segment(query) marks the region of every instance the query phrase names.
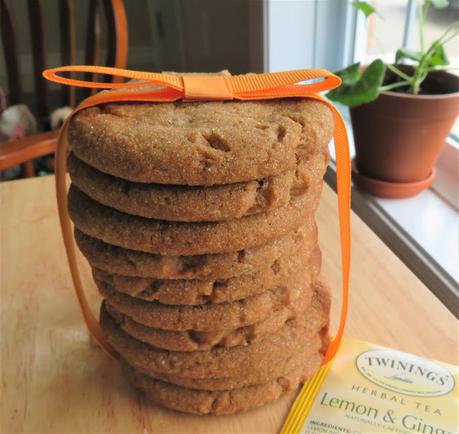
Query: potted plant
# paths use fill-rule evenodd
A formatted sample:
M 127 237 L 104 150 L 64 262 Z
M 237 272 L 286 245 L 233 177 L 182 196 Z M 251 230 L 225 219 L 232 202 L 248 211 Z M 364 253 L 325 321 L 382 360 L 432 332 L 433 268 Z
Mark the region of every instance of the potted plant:
M 364 68 L 357 63 L 337 72 L 343 81 L 342 86 L 326 94 L 330 99 L 349 106 L 356 150 L 353 168 L 353 179 L 357 186 L 377 196 L 399 198 L 413 195 L 430 186 L 435 176 L 434 164 L 459 113 L 459 77 L 446 71 L 449 65 L 444 48 L 445 43 L 459 35 L 459 21 L 449 26 L 442 36 L 427 46 L 425 42 L 424 29 L 429 7 L 442 8 L 449 6 L 448 0 L 423 0 L 419 6 L 419 21 L 420 47 L 419 51 L 400 49 L 396 52 L 394 64 L 386 64 L 378 58 Z M 368 2 L 355 0 L 354 5 L 368 16 L 376 11 Z

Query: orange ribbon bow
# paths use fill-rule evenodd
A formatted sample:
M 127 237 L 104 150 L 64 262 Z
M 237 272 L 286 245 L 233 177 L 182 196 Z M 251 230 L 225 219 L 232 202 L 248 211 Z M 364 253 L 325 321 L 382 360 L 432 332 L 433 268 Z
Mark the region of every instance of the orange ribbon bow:
M 330 342 L 324 360 L 324 365 L 332 360 L 340 345 L 343 335 L 348 311 L 350 259 L 351 244 L 350 235 L 350 194 L 351 172 L 348 141 L 344 121 L 336 107 L 318 93 L 338 87 L 342 81 L 338 77 L 323 69 L 298 70 L 285 72 L 231 76 L 187 75 L 175 75 L 136 71 L 115 68 L 81 65 L 83 66 L 67 66 L 45 70 L 42 75 L 50 81 L 73 86 L 115 90 L 108 92 L 101 92 L 86 99 L 73 111 L 72 115 L 82 109 L 101 104 L 124 101 L 151 102 L 228 100 L 258 100 L 297 97 L 316 99 L 327 105 L 333 112 L 335 124 L 334 138 L 337 172 L 337 184 L 342 264 L 342 307 L 339 328 L 334 339 Z M 56 156 L 56 187 L 60 222 L 75 290 L 88 329 L 101 348 L 113 357 L 117 357 L 114 350 L 102 335 L 99 324 L 91 311 L 83 289 L 77 265 L 76 252 L 67 209 L 66 162 L 68 145 L 67 136 L 70 115 L 60 131 Z M 92 73 L 110 75 L 116 78 L 134 79 L 137 81 L 112 83 L 84 81 L 57 75 L 64 73 Z

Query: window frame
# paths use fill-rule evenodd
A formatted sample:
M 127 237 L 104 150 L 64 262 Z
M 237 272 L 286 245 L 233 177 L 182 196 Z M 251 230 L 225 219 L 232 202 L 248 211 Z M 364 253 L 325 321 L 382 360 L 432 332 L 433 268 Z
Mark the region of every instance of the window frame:
M 459 202 L 457 185 L 459 184 L 459 172 L 457 164 L 459 160 L 459 140 L 451 132 L 446 141 L 446 144 L 439 157 L 436 164 L 437 170 L 437 178 L 431 188 L 439 196 L 455 209 L 459 211 Z M 357 17 L 354 21 L 354 43 L 352 60 L 356 62 L 380 57 L 380 55 L 366 56 L 366 46 L 368 38 L 368 34 L 365 17 L 362 13 L 357 13 Z M 403 32 L 403 39 L 400 44 L 404 48 L 413 48 L 413 39 L 415 26 L 418 10 L 418 2 L 415 0 L 406 0 L 406 5 L 405 22 Z M 388 53 L 383 57 L 386 62 L 390 58 L 394 58 L 395 53 Z M 345 35 L 345 39 L 349 39 L 351 35 Z
M 362 13 L 358 13 L 352 5 L 352 0 L 317 0 L 304 2 L 302 13 L 308 15 L 307 19 L 315 17 L 314 31 L 309 33 L 309 40 L 299 41 L 289 27 L 305 25 L 309 22 L 294 14 L 292 22 L 285 29 L 285 16 L 274 14 L 270 8 L 274 2 L 288 9 L 289 0 L 265 0 L 265 69 L 269 71 L 287 69 L 294 67 L 324 67 L 332 71 L 337 70 L 359 61 L 365 60 L 367 51 L 367 30 L 365 17 Z M 455 315 L 459 317 L 459 290 L 454 278 L 448 274 L 444 265 L 423 248 L 420 241 L 413 238 L 408 231 L 399 224 L 397 217 L 387 212 L 377 199 L 353 188 L 352 208 L 365 222 L 405 263 Z M 407 0 L 405 24 L 401 46 L 411 49 L 416 19 L 416 0 Z M 452 162 L 451 152 L 459 157 L 459 148 L 452 145 L 454 141 L 451 136 L 445 149 L 446 156 L 441 155 L 438 162 L 439 173 L 455 173 L 451 166 Z M 283 63 L 282 53 L 274 51 L 288 47 L 295 57 L 297 51 L 304 54 L 305 50 L 313 50 L 314 54 L 310 63 L 292 64 L 292 59 L 287 56 L 287 62 Z M 267 42 L 279 37 L 273 31 L 272 20 L 277 20 L 284 23 L 283 44 L 278 44 L 276 48 Z M 325 177 L 328 184 L 335 187 L 336 169 L 333 159 Z M 426 194 L 436 194 L 443 199 L 446 195 L 439 192 L 442 188 L 440 178 Z M 348 123 L 349 137 L 353 148 L 353 141 L 348 110 L 338 105 Z M 443 170 L 445 160 L 448 171 Z M 445 202 L 444 207 L 450 207 Z
M 446 270 L 439 261 L 423 248 L 418 241 L 411 236 L 408 231 L 399 224 L 396 217 L 388 212 L 378 199 L 353 188 L 353 196 L 352 205 L 353 209 L 375 232 L 435 294 L 455 316 L 459 317 L 459 294 L 458 283 Z M 459 207 L 458 189 L 459 179 L 459 140 L 451 132 L 436 163 L 437 171 L 437 177 L 427 194 L 431 192 L 443 202 L 445 208 L 452 207 L 457 214 Z M 367 34 L 367 28 L 364 15 L 359 13 L 349 28 L 350 34 L 345 35 L 345 39 L 349 40 L 353 37 L 352 57 L 352 63 L 370 59 L 366 54 Z M 403 48 L 413 48 L 413 38 L 417 12 L 417 0 L 407 0 L 402 44 Z M 336 168 L 332 164 L 326 176 L 327 182 L 333 186 Z M 345 119 L 349 122 L 349 111 L 345 109 Z M 351 147 L 353 148 L 352 132 L 350 129 Z M 396 53 L 389 53 L 392 58 Z

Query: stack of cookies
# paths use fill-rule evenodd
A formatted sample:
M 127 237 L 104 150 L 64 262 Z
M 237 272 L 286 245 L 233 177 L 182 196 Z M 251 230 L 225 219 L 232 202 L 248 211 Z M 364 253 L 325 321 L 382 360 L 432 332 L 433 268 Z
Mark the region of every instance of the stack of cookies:
M 101 327 L 108 341 L 118 353 L 128 380 L 154 402 L 174 410 L 202 414 L 228 414 L 260 406 L 276 399 L 313 375 L 321 364 L 328 339 L 330 297 L 328 289 L 318 281 L 321 259 L 314 216 L 318 205 L 333 127 L 332 114 L 324 104 L 314 100 L 290 99 L 254 102 L 117 103 L 83 110 L 74 116 L 69 131 L 71 150 L 68 162 L 72 183 L 69 194 L 69 212 L 75 226 L 76 241 L 92 267 L 94 279 L 104 299 L 100 315 Z

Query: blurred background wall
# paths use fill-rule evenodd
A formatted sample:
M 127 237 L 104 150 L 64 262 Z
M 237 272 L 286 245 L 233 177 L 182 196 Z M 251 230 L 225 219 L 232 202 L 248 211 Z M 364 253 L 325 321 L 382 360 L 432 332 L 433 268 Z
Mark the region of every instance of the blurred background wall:
M 397 48 L 402 45 L 409 6 L 414 0 L 371 0 L 380 12 L 380 16 L 373 15 L 366 24 L 352 6 L 352 0 L 124 0 L 129 30 L 128 68 L 153 71 L 211 72 L 227 69 L 234 74 L 243 73 L 317 67 L 323 67 L 333 71 L 357 61 L 368 62 L 377 54 L 392 62 Z M 18 38 L 20 71 L 25 95 L 24 102 L 28 104 L 34 91 L 32 70 L 31 38 L 27 5 L 28 0 L 5 0 L 10 6 L 14 15 Z M 44 6 L 46 67 L 61 65 L 58 0 L 37 0 Z M 450 7 L 431 14 L 427 27 L 428 40 L 435 39 L 459 14 L 459 0 L 451 0 Z M 76 0 L 76 27 L 77 63 L 83 64 L 88 14 L 90 0 Z M 6 75 L 2 44 L 0 44 L 0 87 L 6 89 Z M 447 48 L 451 59 L 459 63 L 459 47 L 452 41 Z M 413 28 L 411 42 L 405 40 L 407 47 L 417 48 L 417 29 Z M 51 100 L 58 86 L 50 84 Z M 103 47 L 100 59 L 106 58 Z M 107 33 L 102 29 L 103 36 Z
M 126 0 L 125 4 L 129 29 L 129 45 L 128 64 L 130 68 L 154 71 L 215 71 L 227 69 L 234 73 L 241 73 L 251 71 L 263 71 L 263 19 L 262 0 L 231 0 L 227 1 L 205 0 Z M 21 73 L 25 92 L 33 92 L 31 41 L 27 5 L 25 0 L 9 1 L 18 31 Z M 60 46 L 58 0 L 43 0 L 46 33 L 45 37 L 47 67 L 60 65 Z M 84 63 L 84 52 L 89 0 L 78 0 L 76 9 L 77 51 L 77 63 Z M 2 46 L 0 43 L 0 87 L 6 87 L 6 73 Z

